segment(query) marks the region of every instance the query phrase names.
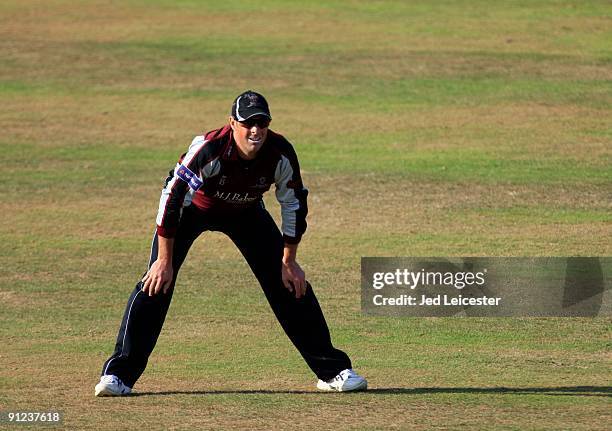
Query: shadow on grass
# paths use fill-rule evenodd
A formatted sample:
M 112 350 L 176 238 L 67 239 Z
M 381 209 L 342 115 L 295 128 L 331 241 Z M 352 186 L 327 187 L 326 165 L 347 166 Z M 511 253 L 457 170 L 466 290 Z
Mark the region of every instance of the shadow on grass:
M 612 387 L 606 386 L 565 386 L 561 387 L 433 387 L 411 388 L 376 388 L 368 389 L 367 394 L 402 395 L 445 394 L 495 394 L 528 395 L 571 396 L 612 397 Z M 256 395 L 277 394 L 309 394 L 318 395 L 323 393 L 318 391 L 284 390 L 265 390 L 204 390 L 182 391 L 139 392 L 131 394 L 131 396 L 202 395 L 252 394 Z

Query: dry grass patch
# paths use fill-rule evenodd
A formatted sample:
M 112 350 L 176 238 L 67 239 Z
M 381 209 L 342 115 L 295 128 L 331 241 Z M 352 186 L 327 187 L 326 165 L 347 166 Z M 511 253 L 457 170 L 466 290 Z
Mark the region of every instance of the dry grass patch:
M 564 210 L 591 210 L 604 212 L 611 208 L 607 190 L 603 187 L 579 186 L 570 188 L 533 185 L 486 185 L 471 183 L 436 183 L 405 181 L 373 175 L 355 176 L 327 176 L 313 175 L 307 178 L 307 184 L 311 190 L 311 211 L 310 222 L 314 229 L 344 230 L 349 226 L 359 226 L 364 229 L 395 231 L 405 231 L 411 226 L 415 228 L 437 223 L 461 223 L 466 227 L 483 228 L 481 223 L 466 223 L 461 216 L 472 209 L 478 217 L 478 211 L 487 208 L 499 210 L 521 208 L 528 214 L 530 209 L 549 208 L 551 213 Z M 495 226 L 497 221 L 489 219 L 486 225 Z

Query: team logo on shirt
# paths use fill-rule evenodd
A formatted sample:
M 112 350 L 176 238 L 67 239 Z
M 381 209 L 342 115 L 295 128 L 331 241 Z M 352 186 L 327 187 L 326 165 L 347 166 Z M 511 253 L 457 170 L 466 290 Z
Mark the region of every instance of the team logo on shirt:
M 269 188 L 268 180 L 267 177 L 263 176 L 261 177 L 259 177 L 255 183 L 250 187 L 257 189 L 265 189 Z

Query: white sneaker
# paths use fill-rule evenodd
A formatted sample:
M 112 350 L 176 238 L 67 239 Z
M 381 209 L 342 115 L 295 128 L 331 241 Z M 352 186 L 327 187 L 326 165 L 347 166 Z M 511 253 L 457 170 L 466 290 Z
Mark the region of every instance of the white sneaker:
M 365 378 L 357 374 L 351 369 L 345 369 L 332 379 L 328 381 L 319 380 L 317 384 L 318 389 L 326 391 L 335 391 L 342 392 L 367 390 L 367 382 Z
M 117 376 L 113 375 L 102 375 L 100 381 L 95 387 L 95 396 L 101 397 L 102 396 L 122 396 L 130 394 L 132 389 L 124 384 Z

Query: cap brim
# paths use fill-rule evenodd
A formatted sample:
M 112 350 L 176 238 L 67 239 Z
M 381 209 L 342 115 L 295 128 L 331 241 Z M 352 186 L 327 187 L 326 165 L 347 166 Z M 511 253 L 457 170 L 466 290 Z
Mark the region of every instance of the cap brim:
M 256 116 L 262 116 L 266 117 L 271 120 L 272 119 L 269 113 L 266 112 L 258 109 L 250 111 L 248 109 L 247 112 L 242 111 L 241 113 L 242 115 L 241 116 L 242 120 L 239 120 L 237 117 L 236 119 L 240 121 L 244 121 Z

